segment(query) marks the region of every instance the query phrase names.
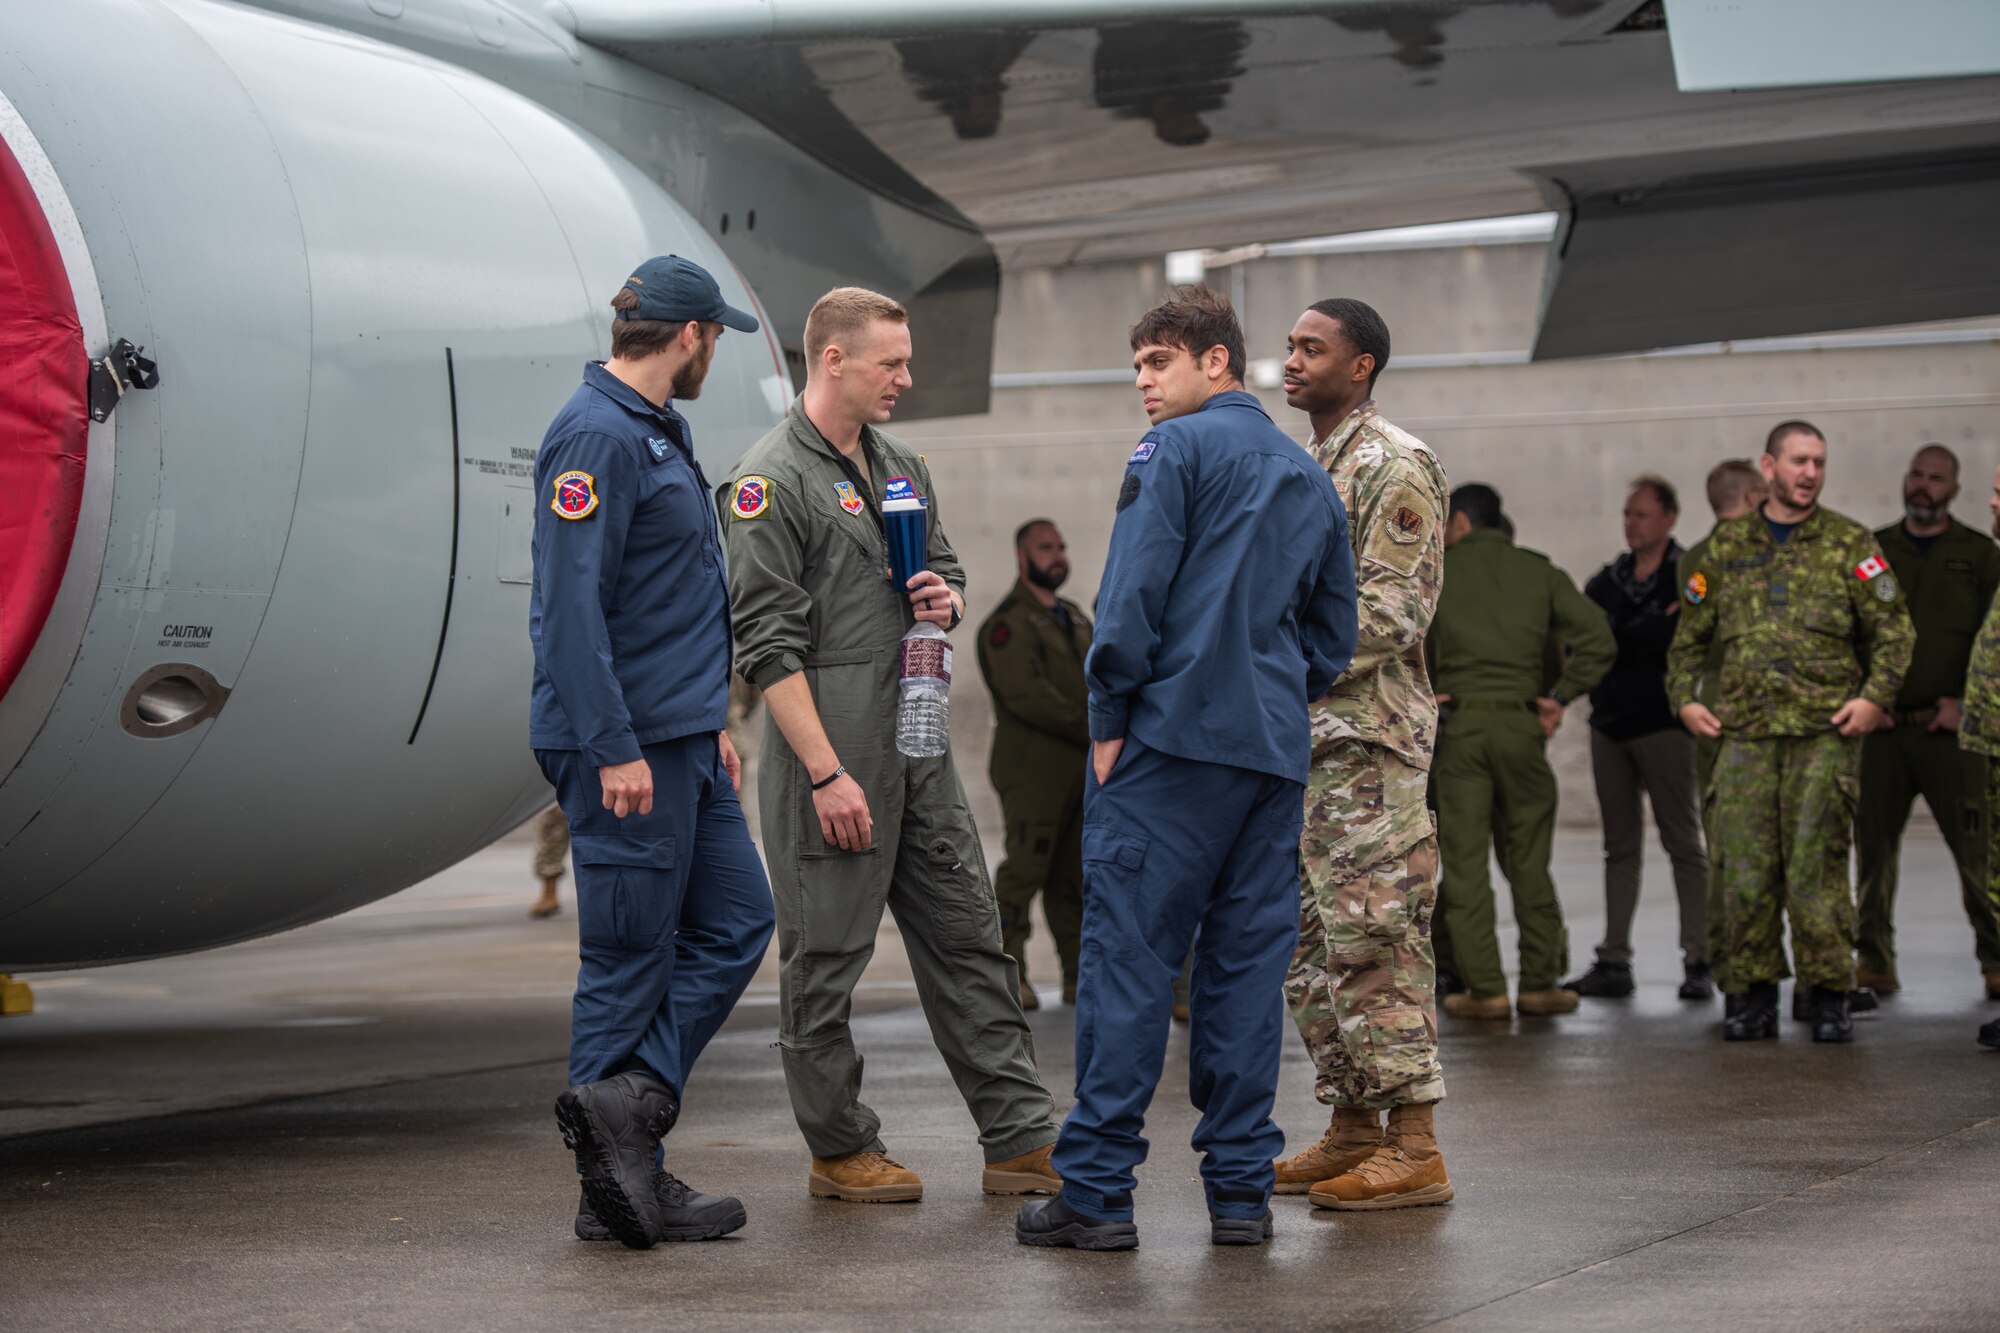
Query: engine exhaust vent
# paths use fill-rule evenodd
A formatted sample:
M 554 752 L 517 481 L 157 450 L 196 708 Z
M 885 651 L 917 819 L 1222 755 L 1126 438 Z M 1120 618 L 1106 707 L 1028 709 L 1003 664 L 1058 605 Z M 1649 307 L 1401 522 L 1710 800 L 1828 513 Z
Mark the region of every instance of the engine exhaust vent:
M 125 697 L 121 711 L 121 722 L 129 734 L 147 739 L 175 736 L 218 714 L 230 694 L 209 672 L 190 664 L 161 664 L 147 670 L 135 681 Z

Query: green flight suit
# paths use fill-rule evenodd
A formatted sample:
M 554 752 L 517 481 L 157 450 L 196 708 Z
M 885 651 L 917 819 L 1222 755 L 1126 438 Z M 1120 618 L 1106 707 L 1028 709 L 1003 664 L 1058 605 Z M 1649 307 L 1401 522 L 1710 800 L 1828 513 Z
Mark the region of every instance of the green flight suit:
M 1717 525 L 1702 562 L 1683 585 L 1683 609 L 1668 660 L 1667 695 L 1676 712 L 1692 702 L 1714 642 L 1723 645 L 1719 693 L 1708 706 L 1723 725 L 1723 744 L 1707 796 L 1712 824 L 1711 863 L 1719 867 L 1728 984 L 1736 992 L 1788 976 L 1782 935 L 1788 917 L 1799 984 L 1843 991 L 1853 986 L 1854 907 L 1848 876 L 1848 854 L 1858 790 L 1860 739 L 1839 736 L 1830 718 L 1851 698 L 1890 708 L 1907 670 L 1913 634 L 1898 581 L 1865 526 L 1818 507 L 1779 544 L 1760 511 Z
M 994 878 L 1004 947 L 1026 979 L 1025 945 L 1031 936 L 1031 905 L 1039 892 L 1067 987 L 1076 986 L 1083 905 L 1081 843 L 1083 790 L 1089 747 L 1084 659 L 1091 641 L 1091 624 L 1076 603 L 1057 598 L 1068 624 L 1019 581 L 978 629 L 978 663 L 993 700 L 996 724 L 988 772 L 1001 800 L 1005 827 L 1005 856 Z
M 891 586 L 878 506 L 887 481 L 907 476 L 930 502 L 929 567 L 959 591 L 966 577 L 946 535 L 927 466 L 909 446 L 871 427 L 861 433 L 867 476 L 822 437 L 796 400 L 784 421 L 750 449 L 718 492 L 729 567 L 737 671 L 762 690 L 803 670 L 836 756 L 867 795 L 874 842 L 865 852 L 846 853 L 822 838 L 807 773 L 773 718 L 767 720 L 758 773 L 763 846 L 777 911 L 780 960 L 779 1048 L 795 1116 L 814 1156 L 829 1158 L 883 1148 L 878 1115 L 858 1099 L 863 1067 L 848 1024 L 853 989 L 872 955 L 884 905 L 894 914 L 934 1039 L 978 1127 L 987 1160 L 1005 1160 L 1055 1140 L 1052 1099 L 1038 1078 L 1014 967 L 1004 952 L 978 834 L 951 756 L 911 760 L 894 747 L 899 640 L 913 622 L 907 595 Z
M 1986 760 L 1961 748 L 1953 730 L 1929 730 L 1939 698 L 1964 699 L 1968 656 L 1986 610 L 2000 586 L 2000 549 L 1987 534 L 1953 520 L 1947 531 L 1921 550 L 1897 522 L 1874 533 L 1905 595 L 1916 636 L 1909 671 L 1895 699 L 1895 728 L 1864 737 L 1856 830 L 1859 963 L 1874 972 L 1896 972 L 1893 916 L 1902 837 L 1914 799 L 1921 792 L 1953 855 L 1959 873 L 1964 910 L 1973 929 L 1976 955 L 1982 972 L 2000 971 L 2000 925 L 1990 903 L 1984 868 L 1988 815 L 1985 802 Z
M 1728 959 L 1725 948 L 1721 876 L 1711 851 L 1707 900 L 1708 946 L 1707 955 L 1717 986 L 1725 992 L 1732 990 L 1726 971 Z M 1710 816 L 1713 806 L 1707 796 L 1722 743 L 1719 738 L 1695 737 L 1697 781 L 1705 846 L 1712 850 L 1717 838 Z M 1713 710 L 1719 698 L 1722 649 L 1721 640 L 1712 640 L 1696 689 L 1696 699 Z M 1692 577 L 1706 561 L 1710 542 L 1714 530 L 1683 553 L 1676 569 L 1685 602 Z
M 1487 855 L 1496 813 L 1502 826 L 1506 867 L 1520 933 L 1520 991 L 1553 988 L 1568 966 L 1567 938 L 1549 868 L 1558 794 L 1534 700 L 1542 693 L 1550 637 L 1558 638 L 1571 652 L 1552 695 L 1566 703 L 1588 691 L 1614 663 L 1617 648 L 1603 613 L 1544 555 L 1516 546 L 1498 529 L 1478 529 L 1459 540 L 1445 553 L 1443 586 L 1425 648 L 1437 694 L 1450 696 L 1449 717 L 1440 727 L 1434 763 L 1442 869 L 1440 899 L 1455 974 L 1476 997 L 1507 994 Z

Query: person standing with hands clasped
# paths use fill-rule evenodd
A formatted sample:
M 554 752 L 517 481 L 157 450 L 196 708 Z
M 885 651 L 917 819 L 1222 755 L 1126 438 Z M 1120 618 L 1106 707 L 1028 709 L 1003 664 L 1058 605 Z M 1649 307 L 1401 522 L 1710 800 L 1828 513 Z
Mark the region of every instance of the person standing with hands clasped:
M 739 1201 L 701 1195 L 659 1168 L 660 1141 L 676 1121 L 694 1061 L 730 1012 L 763 957 L 772 929 L 772 898 L 736 796 L 741 767 L 726 732 L 730 661 L 729 598 L 718 531 L 688 423 L 671 403 L 697 397 L 724 328 L 755 332 L 756 319 L 725 304 L 714 278 L 691 261 L 667 255 L 642 264 L 616 294 L 610 361 L 586 365 L 583 382 L 550 427 L 537 454 L 530 631 L 535 660 L 529 739 L 567 819 L 575 871 L 581 962 L 574 1001 L 568 1089 L 557 1101 L 557 1118 L 583 1179 L 576 1235 L 645 1248 L 661 1240 L 711 1240 L 745 1225 Z
M 1134 1169 L 1145 1158 L 1144 1114 L 1161 1076 L 1174 980 L 1193 943 L 1190 1097 L 1203 1116 L 1195 1132 L 1214 1244 L 1258 1245 L 1272 1234 L 1273 1160 L 1284 1138 L 1271 1119 L 1286 1021 L 1283 981 L 1298 938 L 1300 833 L 1312 741 L 1306 705 L 1326 692 L 1351 658 L 1356 637 L 1354 568 L 1341 501 L 1328 475 L 1243 391 L 1244 337 L 1227 300 L 1201 287 L 1181 289 L 1132 329 L 1136 383 L 1151 426 L 1127 460 L 1086 672 L 1092 752 L 1086 784 L 1083 850 L 1086 883 L 1077 1016 L 1076 1098 L 1053 1157 L 1064 1184 L 1058 1198 L 1026 1204 L 1015 1223 L 1021 1244 L 1102 1251 L 1135 1248 Z
M 1714 847 L 1723 916 L 1727 983 L 1733 996 L 1722 1034 L 1731 1042 L 1777 1036 L 1779 979 L 1787 975 L 1780 918 L 1789 917 L 1799 987 L 1808 991 L 1814 1041 L 1850 1042 L 1855 905 L 1849 877 L 1849 851 L 1857 800 L 1861 738 L 1878 727 L 1902 683 L 1915 637 L 1900 588 L 1869 529 L 1818 504 L 1825 476 L 1828 443 L 1815 426 L 1789 420 L 1772 429 L 1759 462 L 1769 493 L 1759 511 L 1717 525 L 1701 565 L 1685 580 L 1681 624 L 1668 653 L 1667 695 L 1683 724 L 1698 737 L 1722 737 L 1712 788 Z M 1711 642 L 1722 642 L 1720 691 L 1714 709 L 1696 699 L 1696 692 Z
M 814 1197 L 865 1202 L 916 1201 L 923 1196 L 918 1175 L 886 1155 L 878 1115 L 858 1098 L 863 1068 L 849 1029 L 852 992 L 872 955 L 884 906 L 895 916 L 935 1041 L 977 1125 L 987 1162 L 981 1188 L 998 1195 L 1053 1191 L 1060 1183 L 1047 1161 L 1055 1133 L 1052 1098 L 1040 1082 L 976 828 L 951 756 L 909 758 L 895 748 L 900 641 L 915 618 L 949 630 L 963 615 L 964 572 L 946 534 L 931 477 L 921 456 L 880 428 L 912 381 L 908 312 L 886 296 L 842 287 L 820 298 L 805 323 L 808 383 L 783 422 L 748 451 L 718 498 L 725 521 L 739 670 L 764 693 L 769 719 L 759 758 L 760 821 L 775 877 L 780 959 L 779 1047 L 795 1116 L 812 1155 L 807 1186 Z M 928 566 L 898 589 L 891 580 L 881 497 L 898 482 L 928 502 Z

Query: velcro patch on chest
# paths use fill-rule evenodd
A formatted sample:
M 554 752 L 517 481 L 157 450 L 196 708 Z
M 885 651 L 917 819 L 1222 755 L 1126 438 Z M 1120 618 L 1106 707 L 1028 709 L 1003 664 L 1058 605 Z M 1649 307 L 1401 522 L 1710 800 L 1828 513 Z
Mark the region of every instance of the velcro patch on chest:
M 851 481 L 842 480 L 835 483 L 834 490 L 840 506 L 847 514 L 854 515 L 861 513 L 865 506 L 865 501 Z
M 763 515 L 768 509 L 771 498 L 771 484 L 766 477 L 752 475 L 740 478 L 733 487 L 729 510 L 732 518 L 739 520 L 755 519 Z
M 554 479 L 551 508 L 559 517 L 569 520 L 582 520 L 594 513 L 599 503 L 592 474 L 578 470 L 563 472 Z

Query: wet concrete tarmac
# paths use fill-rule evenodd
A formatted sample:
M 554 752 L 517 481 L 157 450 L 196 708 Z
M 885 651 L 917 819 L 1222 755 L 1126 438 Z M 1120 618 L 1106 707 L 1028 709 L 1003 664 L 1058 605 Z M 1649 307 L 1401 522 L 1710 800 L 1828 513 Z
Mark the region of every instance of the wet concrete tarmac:
M 1458 1196 L 1448 1207 L 1339 1216 L 1280 1199 L 1276 1242 L 1259 1250 L 1210 1248 L 1189 1135 L 1184 1036 L 1177 1032 L 1153 1115 L 1139 1201 L 1140 1251 L 1110 1256 L 1028 1250 L 1011 1241 L 1016 1201 L 982 1197 L 972 1128 L 929 1041 L 892 931 L 886 931 L 855 1028 L 891 1152 L 925 1177 L 923 1204 L 866 1206 L 809 1200 L 772 1034 L 770 965 L 700 1066 L 668 1149 L 670 1167 L 699 1187 L 744 1198 L 751 1224 L 729 1241 L 634 1252 L 570 1238 L 575 1178 L 548 1111 L 560 1083 L 574 920 L 526 921 L 525 845 L 507 842 L 384 904 L 284 936 L 190 958 L 37 979 L 38 1014 L 0 1023 L 0 1329 L 1024 1328 L 1996 1328 L 2000 1315 L 2000 1058 L 1973 1045 L 1974 1028 L 2000 1010 L 1984 1001 L 1948 864 L 1932 832 L 1912 830 L 1902 913 L 1905 990 L 1846 1047 L 1815 1047 L 1790 1023 L 1779 1042 L 1726 1046 L 1715 1037 L 1719 1006 L 1678 1002 L 1666 866 L 1650 862 L 1638 930 L 1640 995 L 1553 1020 L 1447 1025 L 1441 1137 Z M 1592 840 L 1566 833 L 1557 859 L 1580 967 L 1602 918 Z M 1278 1118 L 1296 1144 L 1324 1126 L 1301 1051 L 1287 1049 Z M 1033 1016 L 1044 1074 L 1061 1098 L 1070 1087 L 1070 1010 L 1054 1003 Z

